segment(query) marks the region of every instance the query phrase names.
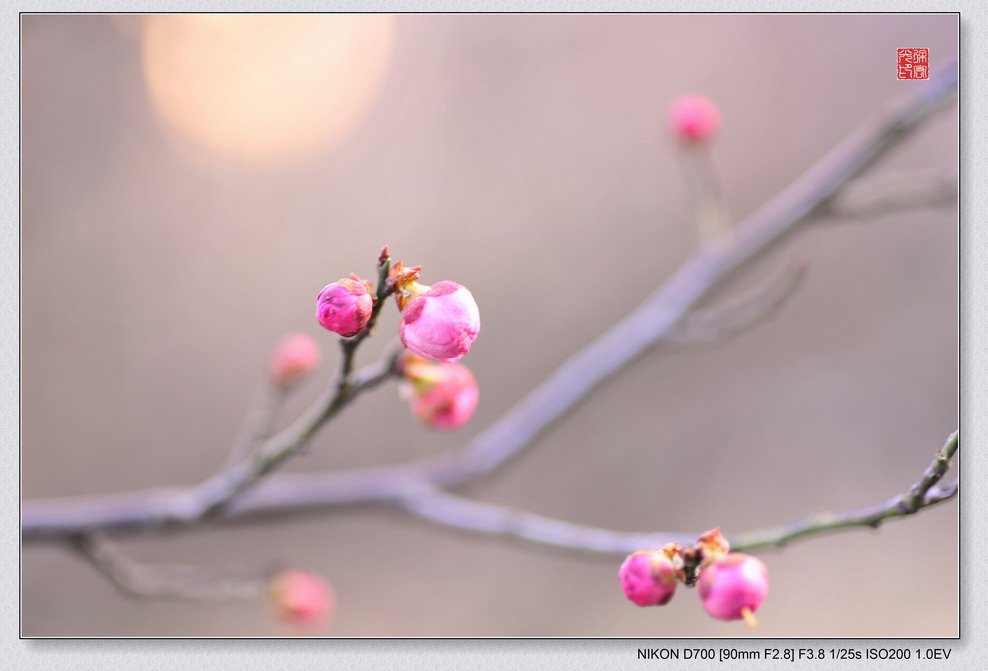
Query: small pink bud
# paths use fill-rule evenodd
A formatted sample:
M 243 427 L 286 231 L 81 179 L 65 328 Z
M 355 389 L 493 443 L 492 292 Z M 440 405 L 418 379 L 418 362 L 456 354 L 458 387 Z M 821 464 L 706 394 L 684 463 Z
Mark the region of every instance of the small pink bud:
M 628 556 L 621 565 L 619 572 L 619 580 L 627 598 L 639 606 L 665 605 L 673 596 L 677 585 L 676 571 L 671 560 L 662 551 L 648 550 L 639 550 Z
M 734 620 L 743 618 L 753 627 L 757 622 L 752 615 L 760 606 L 768 591 L 768 572 L 763 562 L 755 557 L 739 553 L 730 553 L 702 567 L 699 580 L 699 594 L 705 609 L 710 616 L 724 620 Z
M 352 337 L 363 331 L 367 324 L 376 300 L 371 284 L 354 275 L 347 279 L 342 279 L 325 287 L 320 293 L 317 300 L 317 319 L 323 327 L 344 337 Z
M 720 112 L 714 103 L 704 96 L 690 94 L 678 97 L 671 104 L 669 108 L 669 124 L 674 135 L 682 141 L 690 143 L 707 140 L 717 132 L 720 126 Z
M 407 355 L 402 363 L 402 375 L 409 384 L 411 405 L 414 413 L 424 424 L 433 428 L 445 430 L 459 429 L 468 422 L 478 405 L 479 391 L 474 377 L 470 370 L 461 364 L 451 364 L 435 363 L 414 355 Z
M 334 605 L 334 595 L 332 587 L 327 581 L 317 574 L 295 570 L 288 570 L 280 573 L 274 578 L 269 587 L 269 596 L 274 616 L 291 624 L 306 627 L 314 627 L 327 625 L 331 618 Z
M 416 354 L 434 361 L 454 363 L 466 354 L 474 342 L 480 329 L 479 309 L 469 290 L 455 282 L 441 281 L 410 300 L 405 307 L 399 328 L 401 340 L 404 346 Z
M 307 335 L 299 333 L 289 335 L 282 339 L 276 348 L 270 363 L 270 374 L 273 381 L 280 386 L 288 387 L 309 374 L 318 366 L 321 360 L 321 352 L 315 341 Z

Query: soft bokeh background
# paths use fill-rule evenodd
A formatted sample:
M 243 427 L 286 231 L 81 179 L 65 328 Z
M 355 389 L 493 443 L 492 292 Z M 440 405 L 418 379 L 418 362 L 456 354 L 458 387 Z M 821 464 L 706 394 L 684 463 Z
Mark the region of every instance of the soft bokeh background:
M 390 384 L 352 407 L 288 468 L 303 471 L 397 463 L 461 446 L 577 350 L 642 301 L 696 246 L 684 184 L 663 122 L 667 102 L 683 91 L 701 91 L 720 103 L 725 122 L 714 152 L 733 213 L 746 215 L 808 166 L 883 102 L 918 85 L 894 79 L 896 47 L 929 47 L 934 66 L 958 50 L 955 16 L 266 16 L 23 16 L 22 29 L 22 496 L 82 495 L 197 482 L 221 464 L 274 344 L 287 331 L 309 332 L 323 344 L 328 365 L 287 405 L 285 423 L 315 397 L 337 361 L 334 340 L 312 318 L 318 289 L 351 271 L 369 275 L 382 243 L 407 262 L 425 265 L 425 281 L 453 279 L 470 286 L 483 310 L 483 332 L 467 360 L 482 386 L 481 404 L 469 428 L 439 435 L 416 424 Z M 911 484 L 957 422 L 957 221 L 953 207 L 814 226 L 750 272 L 740 285 L 758 280 L 795 247 L 812 262 L 808 282 L 776 318 L 724 344 L 659 350 L 628 371 L 499 475 L 461 490 L 467 495 L 592 525 L 631 530 L 701 531 L 719 525 L 729 533 L 787 522 L 822 508 L 838 510 L 880 502 Z M 688 589 L 662 609 L 637 609 L 624 600 L 616 581 L 617 563 L 454 532 L 374 507 L 125 540 L 124 547 L 140 560 L 240 564 L 282 559 L 326 575 L 338 590 L 338 617 L 331 636 L 955 636 L 958 632 L 957 513 L 952 503 L 874 531 L 854 531 L 764 554 L 773 579 L 758 631 L 709 619 Z M 217 605 L 126 599 L 87 565 L 57 547 L 27 545 L 22 552 L 22 623 L 24 636 L 279 635 L 260 603 Z M 891 155 L 874 174 L 956 167 L 958 126 L 952 109 Z M 390 308 L 362 357 L 370 361 L 398 322 Z

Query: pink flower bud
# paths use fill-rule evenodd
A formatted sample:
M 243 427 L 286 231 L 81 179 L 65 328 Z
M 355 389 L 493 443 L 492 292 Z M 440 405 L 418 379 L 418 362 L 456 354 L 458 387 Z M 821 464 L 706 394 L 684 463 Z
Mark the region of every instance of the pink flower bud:
M 475 340 L 480 328 L 479 310 L 469 290 L 454 282 L 442 281 L 410 300 L 405 307 L 399 328 L 402 344 L 414 353 L 431 360 L 452 363 L 457 361 L 468 352 Z
M 273 381 L 280 386 L 287 387 L 308 375 L 318 366 L 321 360 L 321 352 L 315 341 L 307 335 L 299 333 L 294 333 L 283 338 L 276 348 L 270 363 L 270 374 Z
M 334 595 L 331 585 L 318 574 L 295 570 L 288 570 L 280 573 L 274 578 L 269 587 L 269 596 L 274 616 L 293 625 L 308 627 L 323 626 L 329 624 L 334 604 Z
M 682 141 L 690 143 L 704 141 L 711 137 L 718 131 L 720 124 L 720 113 L 717 107 L 706 97 L 691 94 L 681 96 L 675 99 L 669 107 L 669 124 L 674 135 Z
M 352 337 L 363 331 L 367 324 L 376 300 L 371 284 L 352 274 L 349 279 L 345 278 L 327 286 L 320 292 L 317 301 L 317 319 L 323 327 L 344 337 Z
M 639 550 L 628 556 L 621 565 L 619 572 L 619 580 L 627 598 L 639 606 L 665 605 L 673 596 L 677 585 L 676 571 L 671 560 L 663 552 L 652 550 Z
M 724 620 L 734 620 L 743 618 L 753 627 L 757 622 L 752 615 L 760 606 L 768 591 L 768 570 L 758 558 L 740 553 L 730 553 L 702 567 L 699 580 L 699 594 L 705 609 L 710 616 Z
M 447 430 L 458 429 L 468 422 L 477 406 L 479 395 L 478 387 L 474 377 L 470 370 L 461 364 L 450 364 L 434 363 L 414 355 L 407 355 L 402 363 L 402 375 L 409 384 L 411 405 L 414 413 L 424 424 L 433 428 Z

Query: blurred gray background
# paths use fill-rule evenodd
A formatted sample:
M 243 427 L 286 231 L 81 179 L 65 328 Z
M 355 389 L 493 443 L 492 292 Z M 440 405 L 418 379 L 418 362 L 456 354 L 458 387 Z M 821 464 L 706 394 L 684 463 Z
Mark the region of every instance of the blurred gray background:
M 398 463 L 461 446 L 576 351 L 641 302 L 696 248 L 687 193 L 665 125 L 666 105 L 680 92 L 700 91 L 720 104 L 725 124 L 713 152 L 733 214 L 742 217 L 784 186 L 883 103 L 918 84 L 894 79 L 896 47 L 929 47 L 934 67 L 958 51 L 955 16 L 382 16 L 358 23 L 334 16 L 287 22 L 279 17 L 122 17 L 62 15 L 22 17 L 22 494 L 25 498 L 92 494 L 198 482 L 221 465 L 275 342 L 289 330 L 310 333 L 324 345 L 325 368 L 294 397 L 281 416 L 285 424 L 316 397 L 336 365 L 336 346 L 314 320 L 314 297 L 324 285 L 351 272 L 368 276 L 384 242 L 400 260 L 425 266 L 424 281 L 455 280 L 470 287 L 482 308 L 483 330 L 466 362 L 481 384 L 481 404 L 470 425 L 458 433 L 434 433 L 416 423 L 390 383 L 350 408 L 288 470 L 309 471 Z M 821 509 L 841 510 L 882 501 L 912 484 L 957 422 L 957 220 L 948 206 L 847 222 L 822 221 L 749 272 L 734 288 L 759 280 L 795 248 L 811 262 L 807 283 L 776 318 L 725 343 L 660 349 L 624 374 L 500 474 L 462 490 L 466 495 L 591 525 L 633 530 L 738 532 L 787 522 Z M 124 547 L 140 560 L 240 564 L 279 559 L 325 574 L 336 586 L 338 614 L 329 636 L 953 636 L 958 633 L 957 524 L 955 502 L 874 531 L 852 531 L 763 554 L 773 581 L 756 630 L 707 618 L 695 593 L 685 589 L 665 608 L 638 609 L 625 600 L 616 581 L 618 563 L 450 531 L 373 507 L 125 540 Z M 261 603 L 221 605 L 127 599 L 82 562 L 57 547 L 26 545 L 22 556 L 22 633 L 27 636 L 278 636 Z M 957 114 L 951 108 L 886 159 L 874 175 L 957 166 Z M 361 356 L 369 362 L 396 329 L 398 312 L 389 308 Z

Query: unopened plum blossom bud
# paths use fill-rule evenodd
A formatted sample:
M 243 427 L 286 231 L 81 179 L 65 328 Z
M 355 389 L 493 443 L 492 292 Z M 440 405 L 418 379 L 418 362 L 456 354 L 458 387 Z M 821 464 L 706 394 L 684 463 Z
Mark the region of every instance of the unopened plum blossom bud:
M 367 280 L 362 280 L 354 274 L 325 287 L 320 293 L 317 300 L 317 319 L 323 327 L 344 337 L 353 337 L 364 330 L 370 318 L 376 299 L 371 285 Z
M 392 269 L 389 278 L 389 287 L 394 290 L 399 307 L 403 312 L 398 331 L 403 345 L 417 355 L 434 361 L 454 363 L 466 354 L 476 339 L 480 329 L 479 309 L 470 291 L 457 283 L 449 281 L 441 281 L 431 287 L 417 283 L 420 267 L 404 268 L 399 261 Z
M 619 572 L 619 580 L 626 597 L 638 606 L 654 606 L 666 604 L 674 595 L 677 584 L 677 574 L 672 562 L 663 552 L 654 550 L 639 550 L 628 556 L 621 565 Z
M 388 288 L 394 292 L 399 309 L 403 311 L 402 319 L 399 325 L 399 334 L 403 345 L 417 355 L 434 361 L 454 363 L 467 353 L 475 340 L 480 328 L 479 309 L 470 291 L 455 282 L 443 281 L 431 286 L 421 284 L 417 281 L 422 267 L 404 267 L 400 260 L 391 268 L 388 279 Z
M 321 360 L 321 352 L 317 344 L 310 336 L 300 333 L 295 333 L 287 336 L 281 340 L 275 350 L 270 363 L 270 371 L 271 379 L 278 385 L 282 387 L 288 387 L 311 373 L 319 364 Z
M 767 594 L 769 578 L 767 569 L 762 561 L 752 556 L 740 553 L 730 553 L 719 558 L 702 567 L 699 582 L 699 594 L 705 609 L 710 616 L 724 620 L 734 620 L 744 618 L 751 627 L 758 623 L 753 614 L 759 607 Z
M 334 595 L 331 585 L 322 577 L 313 573 L 297 570 L 287 570 L 278 574 L 272 581 L 269 588 L 269 598 L 274 616 L 292 625 L 306 627 L 327 626 L 331 618 L 334 605 Z
M 717 132 L 720 126 L 720 112 L 714 103 L 704 96 L 692 94 L 677 97 L 670 105 L 668 118 L 670 127 L 673 133 L 679 140 L 689 143 L 701 142 L 710 138 Z
M 413 412 L 424 424 L 433 428 L 445 430 L 458 429 L 467 423 L 476 409 L 479 397 L 478 387 L 472 372 L 461 364 L 434 363 L 416 355 L 406 355 L 401 364 L 401 374 L 408 384 L 406 388 Z

